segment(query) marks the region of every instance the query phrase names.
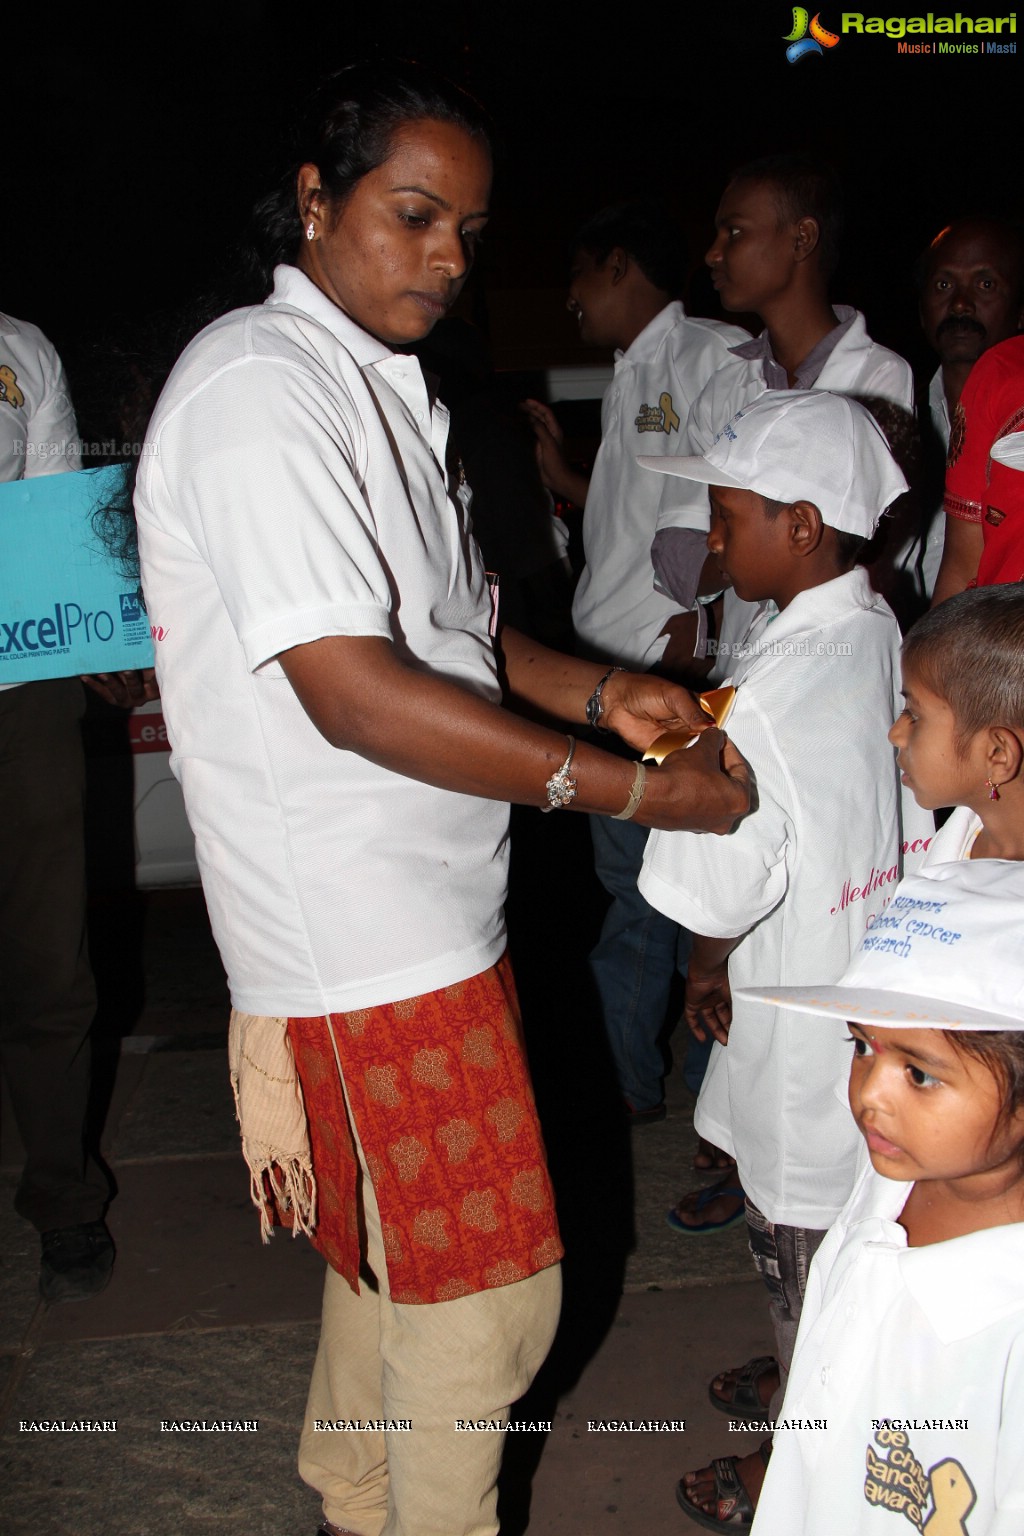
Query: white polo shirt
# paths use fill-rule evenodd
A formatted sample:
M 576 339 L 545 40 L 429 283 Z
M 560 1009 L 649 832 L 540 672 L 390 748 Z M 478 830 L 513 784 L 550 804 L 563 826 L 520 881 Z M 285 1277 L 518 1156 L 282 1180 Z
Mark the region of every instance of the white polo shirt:
M 0 313 L 0 483 L 71 471 L 81 468 L 78 430 L 63 368 L 55 348 L 35 325 Z M 0 684 L 0 691 L 6 691 L 22 684 Z
M 788 1421 L 827 1420 L 828 1429 L 778 1431 L 752 1528 L 757 1536 L 900 1536 L 923 1527 L 933 1536 L 1021 1536 L 1024 1518 L 1024 1223 L 1004 1226 L 913 1249 L 897 1221 L 912 1186 L 883 1178 L 867 1166 L 847 1205 L 813 1259 L 781 1418 Z
M 853 317 L 848 330 L 840 336 L 811 387 L 861 397 L 878 397 L 913 412 L 914 390 L 912 369 L 898 354 L 870 340 L 862 313 L 837 305 L 836 314 L 840 321 Z M 729 363 L 712 377 L 694 403 L 688 419 L 684 445 L 676 451 L 681 454 L 703 454 L 732 415 L 766 390 L 762 359 L 730 356 Z M 710 518 L 708 487 L 679 478 L 659 475 L 658 480 L 663 482 L 657 516 L 657 529 L 675 527 L 695 529 L 707 535 Z M 715 685 L 730 675 L 730 650 L 742 642 L 756 607 L 741 600 L 728 589 L 720 638 L 720 659 L 708 677 Z
M 913 374 L 907 361 L 869 338 L 862 313 L 854 312 L 853 324 L 837 341 L 811 388 L 860 397 L 878 397 L 912 412 L 914 401 Z M 691 408 L 681 446 L 672 451 L 680 455 L 702 455 L 734 414 L 766 390 L 762 359 L 730 356 L 727 363 L 711 377 Z M 661 491 L 657 528 L 678 527 L 708 531 L 710 514 L 707 486 L 676 477 L 658 475 Z M 843 306 L 835 310 L 840 320 L 849 316 L 851 312 Z
M 756 775 L 757 806 L 729 836 L 652 831 L 638 888 L 649 903 L 694 933 L 716 938 L 746 934 L 728 961 L 732 988 L 764 984 L 797 985 L 839 980 L 870 918 L 881 910 L 901 875 L 901 798 L 894 750 L 886 740 L 899 685 L 899 630 L 891 611 L 860 568 L 798 595 L 756 638 L 752 654 L 734 670 L 738 691 L 728 732 Z M 714 1046 L 694 1119 L 701 1135 L 736 1156 L 740 1181 L 754 1204 L 773 1222 L 818 1229 L 829 1227 L 850 1193 L 859 1134 L 835 1086 L 849 1074 L 849 1050 L 844 1023 L 815 1019 L 736 996 L 728 1047 Z M 903 836 L 924 839 L 932 833 L 931 817 L 909 805 Z
M 316 1015 L 397 1000 L 460 981 L 493 963 L 503 951 L 508 806 L 422 784 L 327 743 L 305 713 L 276 659 L 280 651 L 328 636 L 377 636 L 389 641 L 402 661 L 496 703 L 500 696 L 489 626 L 489 591 L 464 504 L 447 493 L 444 475 L 447 411 L 429 399 L 418 361 L 395 354 L 357 327 L 299 270 L 282 266 L 266 304 L 225 316 L 193 341 L 171 375 L 153 416 L 136 495 L 143 577 L 174 767 L 183 787 L 214 929 L 236 1008 L 257 1014 Z
M 656 664 L 669 641 L 662 631 L 667 620 L 681 611 L 677 603 L 655 590 L 650 551 L 656 529 L 662 478 L 638 467 L 637 455 L 678 454 L 691 405 L 714 372 L 730 361 L 729 347 L 750 339 L 740 327 L 686 316 L 682 303 L 672 302 L 653 319 L 625 352 L 616 352 L 613 378 L 602 401 L 602 438 L 588 490 L 582 531 L 586 563 L 573 601 L 573 626 L 583 649 L 599 657 L 643 670 Z
M 36 326 L 0 313 L 0 483 L 80 469 L 80 445 L 74 412 L 61 360 L 51 343 Z

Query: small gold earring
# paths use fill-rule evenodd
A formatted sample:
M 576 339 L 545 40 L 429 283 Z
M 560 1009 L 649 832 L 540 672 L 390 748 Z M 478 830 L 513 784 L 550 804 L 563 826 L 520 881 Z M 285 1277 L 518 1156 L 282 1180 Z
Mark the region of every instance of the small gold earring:
M 996 801 L 1000 800 L 999 787 L 990 779 L 986 779 L 985 783 L 990 792 L 989 797 L 990 801 Z

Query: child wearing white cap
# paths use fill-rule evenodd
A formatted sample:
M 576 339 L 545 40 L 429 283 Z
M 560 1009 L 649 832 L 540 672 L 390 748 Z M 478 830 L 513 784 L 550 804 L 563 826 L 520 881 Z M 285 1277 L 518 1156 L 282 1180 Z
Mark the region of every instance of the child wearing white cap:
M 1024 1527 L 1024 960 L 1024 865 L 1017 859 L 973 858 L 928 867 L 903 881 L 837 986 L 753 989 L 747 996 L 823 1017 L 822 1029 L 845 1019 L 853 1045 L 849 1101 L 870 1157 L 845 1208 L 814 1258 L 781 1419 L 753 1525 L 754 1536 L 902 1536 L 909 1525 L 928 1536 L 1019 1536 Z
M 858 1135 L 834 1089 L 845 1071 L 844 1031 L 811 1025 L 788 1010 L 750 1001 L 731 1006 L 730 987 L 771 977 L 786 983 L 841 976 L 871 916 L 878 915 L 901 874 L 902 842 L 925 846 L 932 821 L 909 800 L 909 824 L 904 827 L 895 759 L 882 727 L 896 706 L 899 635 L 892 613 L 853 561 L 884 510 L 906 486 L 870 413 L 851 399 L 819 390 L 765 393 L 734 417 L 702 458 L 651 460 L 647 466 L 709 485 L 712 516 L 708 543 L 741 598 L 762 604 L 750 636 L 726 680 L 739 686 L 729 731 L 756 774 L 758 806 L 727 839 L 652 833 L 639 886 L 646 900 L 694 933 L 685 1014 L 694 1032 L 711 1031 L 717 1041 L 694 1118 L 699 1134 L 736 1157 L 755 1260 L 768 1288 L 782 1378 L 791 1355 L 810 1256 L 850 1195 Z M 676 1494 L 687 1513 L 712 1531 L 749 1525 L 764 1465 L 758 1456 L 723 1458 L 682 1480 Z M 682 1202 L 675 1213 L 681 1228 L 706 1232 L 730 1217 L 714 1204 L 702 1211 Z M 727 1393 L 712 1390 L 712 1401 L 727 1408 Z

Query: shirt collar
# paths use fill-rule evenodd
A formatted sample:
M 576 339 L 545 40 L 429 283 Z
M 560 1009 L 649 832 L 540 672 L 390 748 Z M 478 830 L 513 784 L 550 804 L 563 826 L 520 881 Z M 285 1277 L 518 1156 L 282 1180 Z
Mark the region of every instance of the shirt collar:
M 394 356 L 390 349 L 359 326 L 310 279 L 296 267 L 283 264 L 275 269 L 273 290 L 264 303 L 269 307 L 290 307 L 308 315 L 322 325 L 338 339 L 362 369 Z
M 616 365 L 623 361 L 634 363 L 648 359 L 656 352 L 666 334 L 686 316 L 683 304 L 678 301 L 673 301 L 662 309 L 635 338 L 626 350 L 616 349 L 614 356 Z
M 913 1186 L 869 1173 L 870 1185 L 858 1225 L 877 1228 L 860 1233 L 863 1240 L 874 1245 L 896 1249 L 900 1278 L 944 1345 L 967 1338 L 1022 1310 L 1020 1276 L 1024 1267 L 1024 1222 L 1001 1226 L 924 1247 L 910 1248 L 898 1218 Z
M 759 634 L 758 641 L 762 639 L 774 649 L 781 640 L 818 629 L 842 615 L 860 609 L 885 608 L 884 601 L 872 589 L 866 568 L 858 566 L 839 577 L 798 593 L 786 608 L 770 619 L 770 631 Z
M 851 330 L 859 317 L 856 310 L 848 306 L 837 305 L 832 308 L 838 324 L 822 338 L 798 366 L 794 386 L 789 385 L 788 376 L 775 357 L 767 328 L 751 341 L 729 348 L 733 355 L 749 361 L 761 361 L 766 387 L 776 389 L 808 389 L 814 386 L 825 365 L 839 343 Z

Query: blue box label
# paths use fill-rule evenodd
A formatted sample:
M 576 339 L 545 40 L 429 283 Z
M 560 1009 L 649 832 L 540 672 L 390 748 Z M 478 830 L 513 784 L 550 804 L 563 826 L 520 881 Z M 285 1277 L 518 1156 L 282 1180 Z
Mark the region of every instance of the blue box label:
M 126 467 L 119 466 L 44 476 L 0 485 L 0 684 L 153 666 L 153 650 L 150 627 L 137 589 L 126 590 L 126 578 L 93 528 L 96 510 L 124 493 Z

